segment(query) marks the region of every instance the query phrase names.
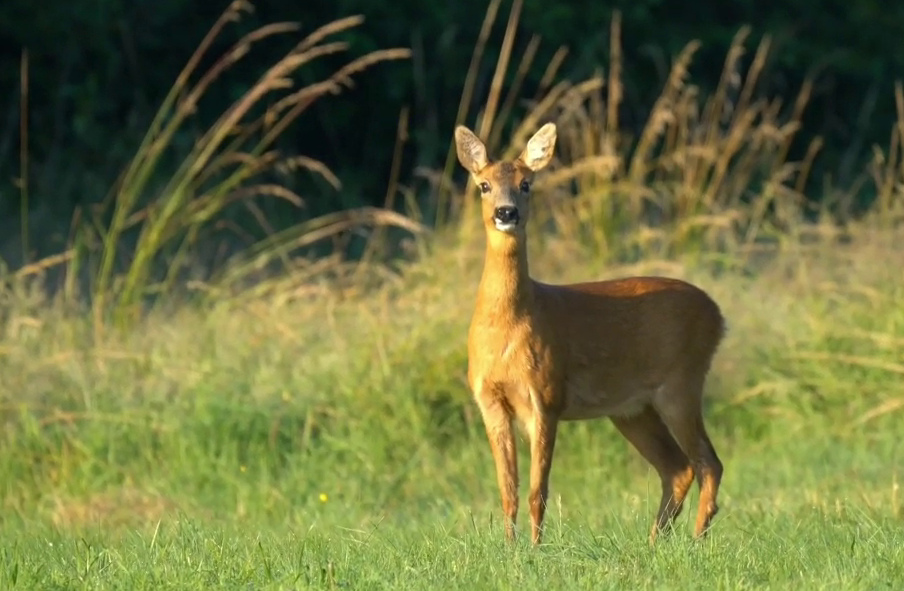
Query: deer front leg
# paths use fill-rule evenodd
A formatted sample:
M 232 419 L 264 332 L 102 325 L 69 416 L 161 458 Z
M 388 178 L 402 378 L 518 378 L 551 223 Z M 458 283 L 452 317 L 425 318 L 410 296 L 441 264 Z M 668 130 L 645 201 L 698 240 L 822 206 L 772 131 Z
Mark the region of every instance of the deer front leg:
M 518 475 L 516 449 L 511 415 L 507 408 L 497 400 L 479 404 L 494 459 L 498 484 L 505 521 L 505 536 L 510 541 L 514 541 L 518 506 Z
M 554 451 L 557 433 L 557 417 L 548 415 L 536 410 L 530 426 L 531 464 L 529 501 L 531 518 L 532 542 L 536 545 L 541 542 L 543 521 L 546 509 L 548 494 L 548 486 Z

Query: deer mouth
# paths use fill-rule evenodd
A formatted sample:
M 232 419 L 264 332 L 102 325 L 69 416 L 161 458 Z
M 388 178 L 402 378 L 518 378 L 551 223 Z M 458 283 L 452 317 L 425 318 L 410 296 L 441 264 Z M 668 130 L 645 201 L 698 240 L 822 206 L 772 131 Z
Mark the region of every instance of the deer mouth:
M 514 233 L 518 226 L 518 221 L 512 221 L 502 222 L 498 220 L 494 220 L 495 228 L 499 231 L 506 233 Z

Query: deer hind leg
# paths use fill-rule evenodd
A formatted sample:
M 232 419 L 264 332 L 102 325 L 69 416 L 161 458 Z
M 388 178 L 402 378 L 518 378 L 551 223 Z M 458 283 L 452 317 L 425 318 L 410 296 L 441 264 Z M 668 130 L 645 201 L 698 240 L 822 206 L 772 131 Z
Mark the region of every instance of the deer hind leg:
M 694 531 L 695 537 L 703 537 L 707 533 L 713 518 L 718 511 L 717 497 L 723 472 L 723 465 L 719 458 L 705 429 L 702 413 L 702 394 L 703 378 L 682 382 L 662 391 L 662 395 L 657 401 L 657 410 L 679 445 L 689 458 L 694 469 L 700 490 L 699 506 Z
M 705 536 L 708 532 L 712 519 L 718 511 L 717 496 L 721 481 L 723 470 L 723 466 L 706 432 L 701 415 L 699 419 L 700 434 L 702 441 L 702 455 L 705 459 L 706 468 L 697 476 L 700 488 L 700 503 L 695 528 L 695 536 L 700 537 Z
M 666 425 L 651 406 L 646 406 L 639 414 L 626 417 L 612 417 L 611 420 L 619 431 L 646 460 L 650 463 L 660 476 L 662 489 L 661 502 L 650 535 L 650 543 L 654 542 L 658 534 L 667 534 L 671 529 L 674 521 L 681 512 L 685 498 L 694 479 L 694 472 L 689 459 L 675 440 Z
M 501 402 L 495 400 L 488 403 L 479 405 L 494 460 L 498 484 L 505 521 L 504 525 L 506 538 L 512 542 L 515 538 L 515 526 L 517 518 L 518 504 L 518 474 L 516 448 L 511 413 Z

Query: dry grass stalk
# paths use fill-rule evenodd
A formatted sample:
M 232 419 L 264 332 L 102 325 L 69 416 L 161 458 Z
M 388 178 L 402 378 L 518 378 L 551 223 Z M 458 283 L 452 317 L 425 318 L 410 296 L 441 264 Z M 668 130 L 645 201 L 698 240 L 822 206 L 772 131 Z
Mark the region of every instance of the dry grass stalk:
M 203 55 L 229 22 L 235 21 L 252 8 L 247 2 L 234 2 L 218 20 L 183 70 L 161 107 L 143 143 L 115 189 L 111 223 L 102 230 L 103 253 L 94 288 L 96 328 L 101 328 L 111 303 L 121 319 L 134 316 L 136 303 L 146 294 L 161 253 L 171 248 L 175 249 L 160 291 L 172 287 L 189 261 L 191 249 L 209 223 L 235 202 L 249 202 L 260 195 L 283 199 L 301 207 L 302 199 L 287 186 L 266 179 L 270 175 L 301 169 L 319 175 L 336 188 L 340 182 L 326 164 L 304 156 L 282 156 L 272 148 L 280 135 L 315 101 L 349 87 L 355 75 L 383 61 L 408 58 L 408 49 L 379 50 L 356 58 L 320 82 L 292 91 L 294 72 L 313 61 L 347 49 L 345 42 L 326 41 L 332 36 L 360 25 L 364 20 L 359 15 L 336 20 L 313 31 L 262 74 L 258 81 L 205 131 L 176 170 L 168 174 L 161 170 L 161 158 L 195 110 L 198 102 L 221 75 L 251 51 L 262 39 L 297 31 L 296 23 L 277 23 L 264 26 L 244 36 L 192 85 L 191 81 Z M 121 282 L 114 286 L 115 261 L 121 257 L 121 237 L 132 225 L 140 225 L 137 242 Z M 147 206 L 151 179 L 164 172 L 168 180 Z M 271 104 L 262 115 L 252 115 L 262 100 L 290 90 Z M 290 245 L 279 245 L 272 238 L 267 244 L 283 253 Z M 371 221 L 381 222 L 379 216 L 371 216 Z

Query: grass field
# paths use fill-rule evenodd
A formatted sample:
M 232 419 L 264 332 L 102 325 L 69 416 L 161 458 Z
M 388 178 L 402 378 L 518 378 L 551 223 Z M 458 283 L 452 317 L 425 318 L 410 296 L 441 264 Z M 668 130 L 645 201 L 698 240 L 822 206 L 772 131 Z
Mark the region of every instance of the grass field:
M 688 509 L 674 535 L 651 550 L 645 539 L 658 497 L 658 479 L 606 422 L 568 424 L 562 434 L 553 473 L 550 522 L 545 546 L 534 551 L 523 538 L 514 549 L 503 544 L 492 460 L 464 383 L 464 339 L 481 256 L 479 242 L 426 256 L 396 283 L 366 297 L 313 296 L 286 304 L 274 299 L 222 303 L 153 316 L 137 331 L 91 344 L 88 320 L 20 309 L 6 325 L 3 364 L 6 425 L 0 456 L 3 506 L 0 575 L 3 588 L 39 589 L 290 588 L 788 588 L 895 589 L 904 579 L 904 521 L 900 493 L 904 355 L 904 292 L 892 237 L 865 231 L 845 246 L 820 244 L 776 254 L 754 274 L 733 270 L 714 273 L 705 264 L 647 263 L 633 269 L 687 277 L 705 286 L 723 305 L 732 325 L 709 386 L 707 419 L 726 468 L 720 513 L 709 540 L 692 543 Z M 617 275 L 628 270 L 603 269 L 576 249 L 546 247 L 534 256 L 535 273 L 551 281 Z
M 904 472 L 904 293 L 901 216 L 904 91 L 897 89 L 901 120 L 869 171 L 877 205 L 863 217 L 823 215 L 816 224 L 803 222 L 799 174 L 807 165 L 786 159 L 807 89 L 786 109 L 751 97 L 761 53 L 757 52 L 742 86 L 704 97 L 685 80 L 690 53 L 680 55 L 641 136 L 633 143 L 617 141 L 617 79 L 555 85 L 524 121 L 518 133 L 531 133 L 541 118 L 559 121 L 559 160 L 538 184 L 531 234 L 533 276 L 553 283 L 651 272 L 689 279 L 707 289 L 722 306 L 730 328 L 707 386 L 706 422 L 725 467 L 718 515 L 709 539 L 695 543 L 689 535 L 697 498 L 694 490 L 674 534 L 651 548 L 646 539 L 659 496 L 658 478 L 606 421 L 565 424 L 558 439 L 544 546 L 504 544 L 493 464 L 481 422 L 466 387 L 466 334 L 483 258 L 483 235 L 459 186 L 439 196 L 460 206 L 446 223 L 431 224 L 412 207 L 410 224 L 434 225 L 436 233 L 413 239 L 405 261 L 383 266 L 370 250 L 361 265 L 336 266 L 333 258 L 295 266 L 255 284 L 251 273 L 215 274 L 191 299 L 163 296 L 144 314 L 135 314 L 135 302 L 178 285 L 179 275 L 166 273 L 161 288 L 154 267 L 166 251 L 189 267 L 191 242 L 259 172 L 281 163 L 241 120 L 264 90 L 215 125 L 158 194 L 148 188 L 168 172 L 159 155 L 190 113 L 177 86 L 122 183 L 97 257 L 87 228 L 61 260 L 69 268 L 61 292 L 49 299 L 18 274 L 4 274 L 0 293 L 0 589 L 698 589 L 897 589 L 904 585 Z M 324 217 L 266 244 L 246 267 L 259 270 L 293 250 L 356 225 L 358 217 Z M 214 182 L 209 171 L 239 161 L 235 174 Z M 518 138 L 492 144 L 494 155 L 520 149 Z M 367 218 L 403 226 L 400 215 L 382 211 Z M 78 293 L 78 273 L 91 277 L 91 298 Z M 483 131 L 501 137 L 491 113 L 483 113 Z M 129 229 L 139 228 L 132 253 L 121 251 Z M 345 79 L 343 73 L 315 91 L 326 96 Z M 299 166 L 330 176 L 320 163 L 298 160 Z M 226 144 L 232 127 L 243 130 L 238 144 Z M 527 522 L 522 484 L 521 534 Z M 282 88 L 278 79 L 264 80 L 263 87 Z

